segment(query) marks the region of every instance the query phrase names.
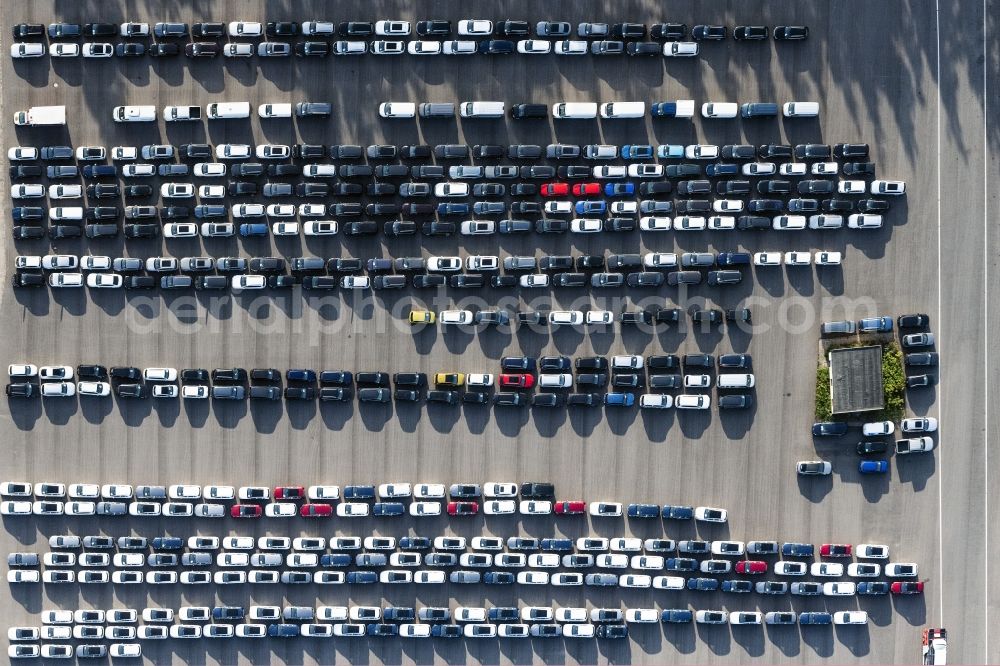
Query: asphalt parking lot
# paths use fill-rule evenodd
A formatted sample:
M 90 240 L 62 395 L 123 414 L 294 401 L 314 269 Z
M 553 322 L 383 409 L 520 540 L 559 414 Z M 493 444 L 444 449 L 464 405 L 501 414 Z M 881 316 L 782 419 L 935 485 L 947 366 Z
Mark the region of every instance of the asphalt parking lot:
M 996 510 L 997 456 L 987 457 L 996 430 L 988 427 L 990 296 L 1000 285 L 982 248 L 996 247 L 996 232 L 985 218 L 999 203 L 984 185 L 998 175 L 996 6 L 942 8 L 918 2 L 841 2 L 779 7 L 764 2 L 671 3 L 669 17 L 656 2 L 555 2 L 529 11 L 516 3 L 437 2 L 434 16 L 390 2 L 323 4 L 223 0 L 206 16 L 198 2 L 102 3 L 100 16 L 52 1 L 4 4 L 4 23 L 65 21 L 332 20 L 507 18 L 651 22 L 806 24 L 811 39 L 795 44 L 708 43 L 696 60 L 554 57 L 280 60 L 133 60 L 2 63 L 0 106 L 3 144 L 140 145 L 148 143 L 578 143 L 870 143 L 879 176 L 906 181 L 908 196 L 891 210 L 884 228 L 872 234 L 803 232 L 794 236 L 708 233 L 640 239 L 640 234 L 536 237 L 495 239 L 359 239 L 285 244 L 283 239 L 122 243 L 58 244 L 58 252 L 127 255 L 384 256 L 682 251 L 837 250 L 845 253 L 843 271 L 820 279 L 816 272 L 759 274 L 733 291 L 699 287 L 688 305 L 751 306 L 758 331 L 579 334 L 567 331 L 455 334 L 439 329 L 415 334 L 397 319 L 413 304 L 436 310 L 452 306 L 406 289 L 363 309 L 341 299 L 138 297 L 98 293 L 0 292 L 3 363 L 379 370 L 497 372 L 505 354 L 752 353 L 757 381 L 755 409 L 733 416 L 593 410 L 518 411 L 299 406 L 212 408 L 173 404 L 7 404 L 0 431 L 7 448 L 5 479 L 74 482 L 281 484 L 548 480 L 561 498 L 719 505 L 731 511 L 727 538 L 887 544 L 898 559 L 919 562 L 929 591 L 921 598 L 879 608 L 862 632 L 799 633 L 638 630 L 626 642 L 377 642 L 177 644 L 176 640 L 144 649 L 149 662 L 321 663 L 340 658 L 356 663 L 730 663 L 757 657 L 773 662 L 915 663 L 923 626 L 947 626 L 954 663 L 996 663 L 1000 649 L 988 642 L 1000 591 L 987 559 L 998 543 L 986 515 Z M 834 450 L 809 438 L 819 321 L 928 312 L 942 356 L 941 386 L 909 403 L 907 413 L 941 418 L 941 446 L 935 457 L 895 464 L 886 478 L 861 480 L 852 447 Z M 761 121 L 645 120 L 570 123 L 494 121 L 387 121 L 375 113 L 381 101 L 503 100 L 507 103 L 679 99 L 701 101 L 820 101 L 819 119 Z M 110 121 L 117 104 L 206 104 L 220 101 L 333 103 L 332 119 L 123 126 Z M 86 591 L 46 588 L 0 601 L 3 625 L 33 624 L 41 609 L 213 603 L 211 591 Z M 127 525 L 94 521 L 80 528 L 63 519 L 5 523 L 0 541 L 3 551 L 38 549 L 50 533 L 126 533 Z M 222 591 L 219 598 L 230 605 L 348 603 L 340 594 L 277 587 L 263 592 Z M 12 129 L 13 111 L 44 104 L 65 104 L 73 119 L 63 132 Z M 606 605 L 613 597 L 548 588 L 535 593 L 488 598 L 494 604 Z M 245 533 L 243 525 L 157 520 L 133 525 L 144 536 Z M 784 610 L 789 599 L 696 598 L 684 593 L 695 608 Z M 481 604 L 482 588 L 418 594 L 419 604 Z M 824 481 L 796 479 L 794 462 L 817 457 L 833 461 L 835 473 Z M 44 245 L 17 247 L 6 233 L 0 263 L 7 275 L 15 254 L 44 254 Z M 625 606 L 666 606 L 648 590 L 614 592 Z M 510 534 L 511 526 L 475 520 L 456 532 Z M 295 519 L 290 531 L 260 523 L 252 533 L 321 534 Z M 598 295 L 571 289 L 551 306 L 566 309 Z M 560 533 L 552 520 L 521 524 L 534 537 Z M 611 310 L 646 305 L 616 291 L 617 301 L 590 301 Z M 383 590 L 352 591 L 351 604 L 378 604 Z M 412 589 L 386 591 L 384 603 L 413 604 Z M 372 519 L 336 531 L 353 535 L 377 528 Z M 411 524 L 385 532 L 401 537 Z

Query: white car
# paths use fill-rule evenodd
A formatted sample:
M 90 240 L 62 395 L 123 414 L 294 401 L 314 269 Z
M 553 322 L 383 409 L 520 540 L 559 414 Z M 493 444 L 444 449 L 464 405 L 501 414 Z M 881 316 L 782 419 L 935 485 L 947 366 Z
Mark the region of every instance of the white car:
M 90 396 L 105 397 L 110 395 L 111 391 L 110 384 L 105 382 L 94 382 L 82 381 L 77 383 L 77 391 L 80 396 Z
M 408 483 L 387 483 L 378 486 L 378 496 L 383 499 L 406 498 L 412 496 L 412 486 Z
M 83 195 L 82 185 L 50 185 L 48 188 L 48 195 L 50 199 L 68 199 L 81 198 Z
M 760 176 L 773 175 L 777 169 L 774 163 L 766 162 L 751 162 L 743 165 L 742 168 L 742 174 L 746 176 Z
M 469 196 L 470 191 L 470 187 L 468 183 L 460 182 L 445 182 L 435 184 L 434 191 L 434 196 L 441 198 L 457 198 Z
M 8 373 L 10 377 L 35 377 L 38 373 L 38 367 L 32 364 L 12 364 L 8 366 Z
M 289 502 L 273 502 L 265 505 L 264 515 L 268 517 L 287 518 L 295 517 L 298 513 L 298 508 L 296 504 Z
M 496 382 L 494 375 L 487 373 L 474 373 L 466 375 L 465 380 L 466 386 L 493 386 Z
M 345 502 L 337 505 L 336 512 L 338 517 L 363 517 L 369 515 L 370 508 L 368 504 L 359 502 Z
M 492 35 L 494 28 L 493 22 L 489 20 L 464 19 L 457 22 L 457 34 L 463 36 L 481 36 Z
M 640 218 L 639 223 L 639 227 L 641 231 L 655 232 L 656 231 L 669 231 L 671 228 L 671 218 L 662 216 L 645 216 Z
M 563 40 L 555 43 L 554 48 L 554 53 L 558 55 L 586 55 L 589 51 L 589 43 L 582 40 Z
M 80 258 L 80 265 L 83 270 L 104 271 L 110 270 L 112 267 L 112 263 L 111 258 L 107 256 L 91 255 L 85 255 Z
M 520 571 L 517 575 L 516 579 L 518 584 L 525 585 L 547 585 L 549 582 L 549 573 L 537 571 Z
M 247 159 L 253 154 L 251 146 L 244 144 L 230 144 L 218 144 L 215 149 L 215 154 L 217 159 L 225 159 L 232 160 Z
M 0 515 L 31 515 L 32 504 L 28 501 L 8 501 L 0 504 Z
M 683 381 L 685 388 L 707 388 L 711 386 L 711 375 L 697 374 L 695 375 L 685 375 Z
M 553 509 L 552 502 L 545 500 L 522 500 L 519 504 L 518 510 L 521 515 L 548 515 L 552 513 Z
M 45 197 L 45 189 L 43 185 L 37 184 L 17 184 L 11 186 L 10 192 L 13 199 L 33 199 Z
M 905 433 L 924 433 L 937 431 L 938 423 L 937 418 L 931 417 L 919 417 L 903 419 L 901 423 L 901 430 Z
M 679 216 L 674 219 L 672 227 L 676 231 L 702 231 L 706 229 L 707 225 L 706 218 L 699 216 Z
M 80 54 L 80 44 L 59 42 L 50 44 L 49 49 L 50 57 L 78 57 Z
M 802 176 L 807 174 L 807 168 L 806 164 L 799 162 L 785 162 L 780 165 L 779 172 L 781 175 L 788 176 Z
M 864 611 L 840 611 L 833 614 L 833 621 L 835 625 L 859 625 L 868 623 L 868 614 Z
M 122 177 L 151 177 L 156 175 L 156 167 L 152 164 L 127 164 L 122 166 Z
M 779 252 L 756 252 L 753 257 L 754 265 L 763 267 L 772 266 L 782 266 L 782 254 Z
M 549 286 L 550 282 L 550 276 L 546 274 L 529 274 L 520 276 L 519 283 L 522 288 L 545 288 Z
M 475 55 L 478 51 L 477 42 L 470 40 L 453 40 L 442 43 L 442 53 L 446 55 Z
M 483 495 L 488 498 L 513 498 L 517 496 L 518 492 L 517 485 L 513 483 L 493 482 L 488 482 L 483 485 Z
M 326 215 L 326 207 L 321 204 L 300 204 L 298 208 L 298 215 L 301 217 L 322 217 Z
M 71 382 L 49 382 L 41 384 L 41 397 L 71 397 L 75 395 L 76 389 L 75 385 Z
M 891 421 L 880 421 L 878 422 L 870 422 L 863 424 L 862 432 L 864 436 L 889 436 L 895 433 L 895 424 Z
M 463 265 L 461 258 L 452 256 L 432 256 L 427 261 L 427 270 L 431 272 L 456 272 L 461 270 Z
M 621 569 L 627 568 L 629 564 L 629 557 L 621 553 L 605 553 L 597 556 L 595 563 L 598 568 Z
M 165 198 L 192 198 L 195 194 L 195 186 L 189 183 L 163 183 L 160 189 L 161 196 Z
M 231 289 L 235 292 L 246 290 L 264 289 L 266 286 L 266 278 L 261 275 L 237 275 L 232 277 L 231 282 Z
M 571 222 L 570 227 L 570 231 L 574 233 L 600 233 L 603 229 L 602 220 L 590 218 L 574 218 Z
M 263 217 L 265 214 L 265 207 L 261 204 L 237 204 L 232 207 L 232 217 L 236 219 L 253 218 Z
M 543 209 L 546 214 L 555 215 L 569 215 L 573 213 L 573 203 L 569 201 L 547 201 L 544 205 Z
M 736 226 L 736 218 L 733 216 L 717 215 L 708 217 L 708 229 L 713 230 L 735 230 Z
M 781 215 L 773 218 L 771 227 L 775 230 L 802 230 L 806 228 L 807 222 L 805 216 L 797 215 Z
M 614 321 L 614 315 L 612 312 L 604 310 L 590 310 L 585 313 L 585 323 L 589 325 L 612 325 Z
M 838 193 L 843 194 L 865 194 L 867 191 L 867 183 L 862 180 L 842 180 L 838 182 Z
M 82 52 L 82 56 L 86 58 L 111 58 L 114 54 L 114 46 L 109 43 L 92 42 L 83 44 Z
M 258 116 L 263 119 L 278 118 L 290 118 L 292 114 L 292 105 L 289 103 L 265 103 L 258 106 Z M 258 157 L 263 157 L 260 153 L 262 146 L 257 146 Z
M 823 596 L 853 596 L 856 592 L 856 585 L 852 582 L 828 582 L 823 584 Z
M 688 159 L 719 159 L 720 150 L 718 146 L 714 145 L 688 145 L 685 149 L 685 157 Z
M 858 544 L 855 549 L 855 553 L 858 558 L 869 559 L 888 559 L 889 555 L 889 549 L 887 545 L 875 544 Z M 905 426 L 908 419 L 903 421 L 903 427 L 905 433 Z
M 731 213 L 740 212 L 743 210 L 744 204 L 742 200 L 732 199 L 722 199 L 713 201 L 713 211 L 723 213 Z
M 728 516 L 727 510 L 719 508 L 700 506 L 695 508 L 694 516 L 695 520 L 705 522 L 723 523 L 727 522 Z
M 848 228 L 855 229 L 874 229 L 881 228 L 883 221 L 882 215 L 872 214 L 853 214 L 848 217 Z
M 625 610 L 625 621 L 629 623 L 655 623 L 660 621 L 660 615 L 658 611 L 652 608 L 638 609 L 630 608 Z
M 441 42 L 435 41 L 416 40 L 408 42 L 407 47 L 407 52 L 412 55 L 436 55 L 441 53 L 442 46 Z
M 878 577 L 881 573 L 881 565 L 873 563 L 869 563 L 863 562 L 859 563 L 855 562 L 848 565 L 847 570 L 847 575 L 851 577 L 867 578 L 874 577 Z
M 231 37 L 259 37 L 263 35 L 263 26 L 260 22 L 234 21 L 228 24 L 228 35 Z
M 668 394 L 655 394 L 647 393 L 640 396 L 639 404 L 640 408 L 665 409 L 673 407 L 673 397 Z
M 143 372 L 143 377 L 145 381 L 166 382 L 171 382 L 177 380 L 177 370 L 173 368 L 146 368 Z M 200 497 L 200 486 L 190 486 L 198 489 L 198 494 L 190 497 Z M 184 486 L 171 486 L 171 488 L 188 488 Z
M 406 36 L 410 35 L 411 30 L 409 21 L 381 20 L 375 23 L 375 34 L 379 36 Z
M 549 323 L 554 326 L 563 325 L 578 326 L 584 324 L 584 314 L 580 311 L 554 311 L 549 314 Z
M 491 501 L 487 501 L 483 503 L 483 513 L 486 515 L 503 515 L 515 513 L 517 506 L 516 502 L 512 500 L 495 500 Z
M 437 516 L 441 514 L 441 503 L 432 501 L 417 501 L 411 503 L 408 510 L 409 514 L 414 517 L 433 516 Z
M 885 575 L 890 578 L 915 578 L 918 574 L 918 568 L 916 563 L 890 563 L 885 565 Z
M 414 486 L 414 498 L 419 499 L 441 499 L 445 497 L 446 489 L 443 484 L 418 484 Z M 492 380 L 490 384 L 492 386 Z
M 439 319 L 442 324 L 461 325 L 470 325 L 473 321 L 473 313 L 468 310 L 447 310 L 439 312 Z
M 287 218 L 291 218 L 295 217 L 296 209 L 294 205 L 288 204 L 271 204 L 266 207 L 265 212 L 268 217 Z
M 299 222 L 274 222 L 271 226 L 272 235 L 277 236 L 295 236 L 299 235 Z
M 651 587 L 652 577 L 645 574 L 627 574 L 619 577 L 618 586 L 624 588 L 647 588 Z
M 823 176 L 821 175 L 833 176 L 837 175 L 839 170 L 839 165 L 835 162 L 816 162 L 811 165 L 810 172 L 812 175 Z
M 820 562 L 811 563 L 810 570 L 810 575 L 817 577 L 840 577 L 844 575 L 844 565 L 840 563 Z
M 874 195 L 891 195 L 896 196 L 905 194 L 905 184 L 903 181 L 881 180 L 873 180 L 870 185 L 870 193 Z
M 226 197 L 226 188 L 221 185 L 202 185 L 198 187 L 198 197 L 202 199 L 221 199 Z
M 814 263 L 818 266 L 834 266 L 841 265 L 842 261 L 842 256 L 840 252 L 834 251 L 819 251 L 814 254 Z
M 40 57 L 45 54 L 45 48 L 44 44 L 38 43 L 31 43 L 17 42 L 10 45 L 10 54 L 12 58 L 27 58 Z
M 289 145 L 265 144 L 255 146 L 255 153 L 258 159 L 288 159 L 291 155 L 291 151 Z
M 758 625 L 762 624 L 763 615 L 759 612 L 753 611 L 734 611 L 729 614 L 729 625 Z
M 245 43 L 239 43 L 231 42 L 223 46 L 223 53 L 224 57 L 251 57 L 257 52 L 253 44 Z
M 531 39 L 527 40 L 519 40 L 516 45 L 517 52 L 521 54 L 547 54 L 551 52 L 552 44 L 549 40 Z
M 787 266 L 796 266 L 798 267 L 811 265 L 812 256 L 809 252 L 801 251 L 791 251 L 784 254 L 784 264 Z

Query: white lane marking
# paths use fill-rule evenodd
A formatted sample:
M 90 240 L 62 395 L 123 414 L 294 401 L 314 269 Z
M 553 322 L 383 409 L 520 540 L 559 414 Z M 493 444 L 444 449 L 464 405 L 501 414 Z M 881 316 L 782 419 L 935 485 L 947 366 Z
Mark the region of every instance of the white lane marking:
M 984 159 L 983 180 L 984 195 L 983 206 L 984 237 L 983 241 L 984 303 L 984 384 L 984 444 L 983 448 L 984 464 L 984 553 L 984 664 L 989 662 L 989 562 L 990 558 L 989 529 L 989 464 L 988 460 L 989 440 L 989 388 L 988 373 L 985 369 L 989 367 L 989 274 L 988 266 L 990 254 L 988 248 L 989 229 L 988 208 L 989 194 L 988 173 L 989 158 L 986 151 L 988 145 L 988 69 L 990 64 L 987 48 L 987 11 L 988 0 L 983 0 L 983 109 L 984 125 L 982 146 Z
M 937 270 L 938 292 L 936 321 L 938 328 L 938 349 L 945 348 L 941 339 L 942 326 L 941 305 L 942 288 L 941 235 L 941 76 L 940 19 L 940 0 L 935 1 L 936 34 L 937 43 L 936 54 L 937 106 L 936 133 L 937 161 Z M 944 610 L 943 517 L 943 447 L 938 447 L 938 542 L 939 546 L 938 561 L 940 619 L 938 627 L 945 627 Z M 939 416 L 943 416 L 943 390 L 939 389 L 937 395 Z M 938 387 L 944 386 L 941 380 L 943 373 L 939 365 L 938 374 Z M 941 433 L 939 428 L 938 436 L 940 441 Z

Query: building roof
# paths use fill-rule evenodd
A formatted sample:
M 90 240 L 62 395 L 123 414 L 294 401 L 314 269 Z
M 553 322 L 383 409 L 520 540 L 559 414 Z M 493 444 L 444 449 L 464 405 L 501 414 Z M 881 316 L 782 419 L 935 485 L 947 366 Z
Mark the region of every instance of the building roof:
M 878 345 L 840 348 L 829 351 L 831 404 L 833 414 L 879 410 L 884 407 L 884 395 L 882 369 L 882 347 Z

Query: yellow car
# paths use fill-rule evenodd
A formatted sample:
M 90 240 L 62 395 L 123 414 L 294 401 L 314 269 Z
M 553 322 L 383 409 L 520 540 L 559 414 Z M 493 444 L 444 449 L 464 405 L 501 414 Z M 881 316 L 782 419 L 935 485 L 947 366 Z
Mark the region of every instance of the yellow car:
M 411 325 L 424 324 L 433 324 L 436 320 L 436 316 L 434 312 L 419 310 L 413 310 L 409 315 L 408 320 Z
M 435 384 L 439 386 L 447 386 L 458 387 L 464 385 L 465 381 L 465 374 L 461 373 L 437 373 L 434 378 Z

